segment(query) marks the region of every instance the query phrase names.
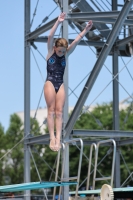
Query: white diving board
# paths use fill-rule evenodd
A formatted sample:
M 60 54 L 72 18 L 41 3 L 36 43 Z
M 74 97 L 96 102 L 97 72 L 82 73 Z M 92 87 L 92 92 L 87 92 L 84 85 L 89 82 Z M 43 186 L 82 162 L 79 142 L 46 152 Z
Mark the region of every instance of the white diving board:
M 14 192 L 26 190 L 33 190 L 43 188 L 48 188 L 57 187 L 71 185 L 75 185 L 78 183 L 76 182 L 62 182 L 58 181 L 60 182 L 34 182 L 26 183 L 16 184 L 10 185 L 0 186 L 0 192 Z

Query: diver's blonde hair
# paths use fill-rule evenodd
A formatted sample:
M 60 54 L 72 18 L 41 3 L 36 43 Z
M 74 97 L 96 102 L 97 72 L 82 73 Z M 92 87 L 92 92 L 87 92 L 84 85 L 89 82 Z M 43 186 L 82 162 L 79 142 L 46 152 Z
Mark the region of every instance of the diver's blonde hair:
M 66 39 L 64 38 L 59 38 L 55 40 L 55 47 L 61 47 L 68 48 L 68 43 Z

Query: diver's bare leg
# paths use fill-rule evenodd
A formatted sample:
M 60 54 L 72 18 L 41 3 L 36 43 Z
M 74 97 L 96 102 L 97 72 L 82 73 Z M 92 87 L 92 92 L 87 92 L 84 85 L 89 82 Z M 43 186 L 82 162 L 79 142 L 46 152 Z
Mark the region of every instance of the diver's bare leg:
M 47 123 L 50 136 L 50 142 L 49 146 L 51 150 L 55 151 L 55 142 L 54 129 L 54 125 L 55 109 L 55 103 L 56 95 L 55 90 L 51 82 L 49 81 L 48 80 L 45 84 L 44 89 L 44 94 L 47 105 L 48 110 L 47 113 L 48 111 L 47 116 Z
M 55 147 L 56 151 L 58 151 L 61 147 L 60 141 L 61 139 L 62 126 L 63 116 L 63 109 L 65 101 L 65 92 L 63 83 L 60 87 L 60 88 L 56 95 L 56 102 L 55 107 L 56 123 L 56 139 L 55 144 L 56 142 Z

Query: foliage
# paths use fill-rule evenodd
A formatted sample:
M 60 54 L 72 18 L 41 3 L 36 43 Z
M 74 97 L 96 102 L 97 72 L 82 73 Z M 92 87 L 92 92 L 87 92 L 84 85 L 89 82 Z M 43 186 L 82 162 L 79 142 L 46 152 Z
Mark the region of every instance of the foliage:
M 23 124 L 20 119 L 16 114 L 12 114 L 10 118 L 10 124 L 8 129 L 5 135 L 6 139 L 6 143 L 5 148 L 6 148 L 6 152 L 10 152 L 7 155 L 5 160 L 6 164 L 4 171 L 4 175 L 10 177 L 9 183 L 6 184 L 8 184 L 13 183 L 11 184 L 16 183 L 23 182 L 23 164 L 24 160 L 23 155 L 24 154 L 23 143 L 21 143 L 18 145 L 17 145 L 20 141 L 23 137 Z M 17 146 L 15 147 L 16 144 Z
M 97 105 L 92 112 L 86 112 L 86 113 L 81 115 L 80 119 L 76 122 L 75 127 L 75 129 L 85 129 L 100 130 L 104 129 L 108 130 L 112 130 L 113 121 L 112 114 L 112 104 L 105 104 L 101 105 Z

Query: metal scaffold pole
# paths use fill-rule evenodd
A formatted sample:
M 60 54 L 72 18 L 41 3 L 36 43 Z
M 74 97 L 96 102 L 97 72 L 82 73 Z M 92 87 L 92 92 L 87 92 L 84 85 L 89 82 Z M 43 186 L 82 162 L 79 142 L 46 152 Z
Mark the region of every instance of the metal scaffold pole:
M 26 35 L 29 34 L 30 30 L 30 0 L 25 0 L 25 14 L 24 12 L 25 20 L 25 28 L 24 26 L 25 31 L 24 34 L 25 34 L 24 59 L 24 133 L 25 137 L 29 134 L 30 130 L 30 44 L 26 39 Z M 28 145 L 24 142 L 24 182 L 30 182 L 30 154 L 28 149 Z M 30 200 L 30 190 L 26 190 L 25 193 L 25 197 L 24 195 L 25 200 Z
M 68 103 L 68 61 L 66 61 L 66 67 L 64 77 L 65 90 L 66 96 L 65 104 L 63 112 L 63 130 L 68 120 L 68 106 L 69 108 Z M 65 165 L 63 177 L 69 177 L 69 145 L 67 145 L 65 149 L 65 154 L 66 162 L 65 160 L 66 165 Z M 62 37 L 66 39 L 68 42 L 68 21 L 66 20 L 64 20 L 62 28 Z M 69 186 L 67 186 L 63 188 L 63 198 L 64 200 L 68 200 L 69 196 Z M 63 0 L 62 3 L 62 11 L 66 13 L 67 15 L 68 11 L 68 0 Z M 63 138 L 64 136 L 66 134 L 63 134 Z M 66 138 L 69 139 L 69 138 L 70 137 Z
M 118 76 L 114 79 L 113 80 L 113 129 L 117 131 L 118 129 L 119 131 L 119 84 L 117 80 L 119 80 L 119 76 Z M 114 186 L 116 187 L 120 187 L 120 160 L 119 147 L 117 147 L 116 150 L 116 158 L 114 176 Z M 112 61 L 113 67 L 113 76 L 117 76 L 115 75 L 119 73 L 118 55 L 118 48 L 114 46 L 113 49 Z M 112 0 L 112 11 L 116 11 L 117 9 L 117 4 L 118 4 L 117 0 Z M 115 139 L 118 140 L 119 140 L 119 138 Z

